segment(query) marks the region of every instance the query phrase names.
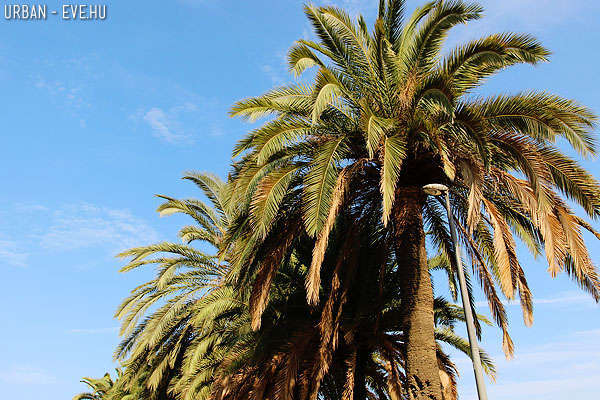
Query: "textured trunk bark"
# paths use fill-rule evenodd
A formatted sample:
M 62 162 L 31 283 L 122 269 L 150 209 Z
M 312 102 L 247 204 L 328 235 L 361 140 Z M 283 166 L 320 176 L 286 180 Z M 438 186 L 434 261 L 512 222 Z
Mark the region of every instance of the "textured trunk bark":
M 395 241 L 395 250 L 398 266 L 403 273 L 404 278 L 401 284 L 401 296 L 403 312 L 403 323 L 405 328 L 407 393 L 409 400 L 442 400 L 441 385 L 438 369 L 434 331 L 433 294 L 430 277 L 428 269 L 422 213 L 424 197 L 421 187 L 403 187 L 398 189 L 393 212 L 393 217 Z

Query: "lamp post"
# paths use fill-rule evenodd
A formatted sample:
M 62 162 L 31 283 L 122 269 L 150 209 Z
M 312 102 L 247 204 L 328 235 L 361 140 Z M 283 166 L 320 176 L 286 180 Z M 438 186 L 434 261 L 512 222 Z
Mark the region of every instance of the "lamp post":
M 429 195 L 438 196 L 445 194 L 445 201 L 451 235 L 455 248 L 455 252 L 462 302 L 465 315 L 475 377 L 479 400 L 487 400 L 487 395 L 480 357 L 479 348 L 475 331 L 474 319 L 470 302 L 468 295 L 459 244 L 458 242 L 455 224 L 450 202 L 449 190 L 447 186 L 440 184 L 430 184 L 423 187 L 424 192 Z

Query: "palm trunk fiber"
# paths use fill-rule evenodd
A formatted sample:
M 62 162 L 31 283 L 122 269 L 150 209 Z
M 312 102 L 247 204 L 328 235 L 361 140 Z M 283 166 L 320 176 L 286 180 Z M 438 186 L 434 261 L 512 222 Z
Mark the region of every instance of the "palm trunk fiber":
M 420 187 L 403 187 L 398 190 L 392 216 L 394 225 L 395 245 L 395 250 L 398 266 L 404 277 L 401 284 L 401 297 L 403 312 L 403 322 L 406 345 L 406 375 L 407 395 L 410 400 L 442 400 L 441 384 L 439 375 L 434 334 L 433 292 L 428 269 L 422 213 L 424 201 L 424 195 Z

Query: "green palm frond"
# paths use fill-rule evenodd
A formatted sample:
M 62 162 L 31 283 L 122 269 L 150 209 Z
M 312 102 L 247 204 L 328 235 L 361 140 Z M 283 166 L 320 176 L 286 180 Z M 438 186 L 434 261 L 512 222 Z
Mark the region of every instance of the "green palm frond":
M 345 142 L 345 136 L 330 140 L 322 148 L 320 152 L 309 167 L 310 169 L 305 178 L 305 192 L 304 194 L 306 207 L 304 213 L 307 230 L 310 235 L 316 235 L 322 228 L 329 213 L 329 208 L 340 167 L 339 162 L 343 157 L 348 148 Z

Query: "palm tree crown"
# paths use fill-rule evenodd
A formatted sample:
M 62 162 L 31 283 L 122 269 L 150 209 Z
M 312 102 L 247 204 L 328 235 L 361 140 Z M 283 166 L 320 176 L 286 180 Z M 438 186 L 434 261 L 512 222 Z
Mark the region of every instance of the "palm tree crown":
M 290 70 L 299 75 L 312 66 L 317 69 L 312 82 L 276 88 L 261 96 L 249 98 L 234 105 L 230 114 L 251 119 L 268 116 L 272 118 L 239 142 L 234 151 L 235 162 L 233 196 L 246 218 L 245 248 L 288 244 L 279 227 L 301 225 L 316 241 L 306 285 L 308 301 L 313 305 L 319 301 L 320 273 L 325 249 L 340 210 L 356 208 L 380 213 L 384 225 L 395 233 L 396 262 L 405 269 L 406 283 L 402 294 L 409 330 L 429 332 L 427 338 L 413 334 L 415 355 L 409 365 L 433 371 L 433 312 L 420 312 L 433 306 L 426 264 L 424 231 L 431 232 L 432 242 L 451 263 L 453 250 L 440 204 L 422 193 L 422 185 L 441 182 L 449 186 L 461 238 L 474 271 L 488 299 L 492 315 L 504 333 L 504 350 L 508 356 L 514 351 L 505 314 L 496 287 L 509 299 L 519 296 L 526 325 L 533 322 L 533 299 L 516 252 L 515 237 L 523 241 L 535 255 L 545 253 L 552 277 L 564 270 L 596 299 L 600 300 L 600 280 L 583 241 L 582 228 L 599 235 L 567 205 L 567 198 L 580 205 L 592 219 L 600 215 L 600 187 L 594 178 L 556 146 L 560 139 L 584 157 L 596 155 L 596 143 L 592 133 L 595 117 L 591 111 L 575 102 L 548 93 L 532 91 L 487 97 L 473 96 L 473 92 L 490 76 L 513 64 L 546 62 L 550 53 L 532 36 L 512 33 L 494 34 L 459 46 L 444 55 L 440 50 L 451 27 L 482 17 L 481 6 L 461 1 L 431 1 L 405 19 L 403 0 L 382 0 L 373 30 L 369 31 L 361 15 L 355 22 L 340 8 L 308 6 L 304 9 L 319 40 L 299 40 L 289 51 Z M 414 375 L 413 386 L 432 386 L 414 397 L 429 395 L 439 399 L 435 375 L 421 376 Z M 240 249 L 238 263 L 241 275 L 255 276 L 243 267 L 255 254 Z M 255 320 L 259 319 L 265 294 L 256 297 Z M 293 201 L 300 202 L 300 214 L 288 210 Z M 262 283 L 260 271 L 255 282 Z

